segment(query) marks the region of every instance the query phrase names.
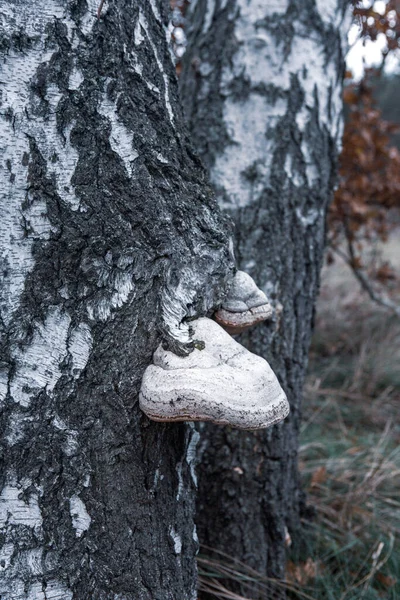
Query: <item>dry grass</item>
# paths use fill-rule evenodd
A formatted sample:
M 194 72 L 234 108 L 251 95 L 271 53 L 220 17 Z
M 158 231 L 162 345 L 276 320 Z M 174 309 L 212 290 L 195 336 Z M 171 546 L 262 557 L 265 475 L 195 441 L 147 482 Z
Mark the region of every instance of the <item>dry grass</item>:
M 282 581 L 264 576 L 243 563 L 224 553 L 213 550 L 203 546 L 204 553 L 211 552 L 220 555 L 218 559 L 200 555 L 198 559 L 199 577 L 199 592 L 206 593 L 208 598 L 214 598 L 226 600 L 248 600 L 253 597 L 262 600 L 280 600 L 286 592 L 293 593 L 295 598 L 303 600 L 314 600 L 314 597 L 306 593 L 296 581 Z M 240 582 L 241 586 L 245 591 L 246 596 L 238 594 L 228 589 L 230 581 Z
M 300 452 L 300 468 L 310 504 L 317 510 L 315 522 L 304 524 L 308 532 L 310 557 L 317 563 L 319 570 L 310 588 L 316 598 L 331 598 L 337 600 L 400 598 L 400 416 L 399 412 L 400 390 L 400 320 L 373 304 L 359 289 L 346 266 L 339 262 L 324 270 L 315 333 L 310 354 L 309 375 L 305 390 L 304 414 Z M 386 249 L 400 276 L 400 242 L 396 234 Z
M 317 514 L 315 521 L 304 524 L 308 539 L 305 555 L 316 564 L 314 580 L 305 582 L 315 598 L 331 598 L 337 600 L 361 598 L 398 598 L 400 591 L 400 549 L 397 544 L 400 537 L 400 449 L 396 441 L 399 435 L 398 425 L 389 420 L 382 430 L 371 422 L 368 427 L 357 415 L 366 414 L 365 407 L 353 408 L 359 400 L 338 398 L 332 395 L 324 400 L 322 406 L 314 405 L 314 413 L 305 424 L 300 451 L 300 468 L 308 495 L 308 502 L 315 507 Z M 351 402 L 351 410 L 343 411 L 343 402 Z M 304 564 L 305 557 L 299 563 Z
M 305 390 L 304 408 L 299 465 L 309 504 L 316 509 L 315 519 L 304 522 L 304 543 L 300 551 L 289 553 L 286 582 L 269 579 L 230 557 L 220 554 L 218 560 L 207 558 L 207 548 L 199 558 L 200 590 L 208 598 L 235 600 L 272 600 L 283 597 L 284 590 L 288 598 L 320 600 L 400 600 L 400 321 L 375 305 L 362 293 L 347 267 L 339 261 L 334 266 L 324 268 L 321 295 L 318 307 L 316 329 L 310 354 L 309 374 Z M 400 282 L 400 241 L 397 233 L 385 250 L 397 268 Z M 241 596 L 229 591 L 229 580 L 240 581 L 247 595 Z

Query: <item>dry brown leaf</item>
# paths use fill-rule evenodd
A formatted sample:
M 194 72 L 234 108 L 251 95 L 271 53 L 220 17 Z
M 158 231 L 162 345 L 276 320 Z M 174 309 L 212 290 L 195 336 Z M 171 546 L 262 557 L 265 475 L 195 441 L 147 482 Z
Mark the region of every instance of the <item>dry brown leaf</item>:
M 376 575 L 376 579 L 383 585 L 388 588 L 392 587 L 397 584 L 397 579 L 394 577 L 389 575 L 385 575 L 379 572 Z
M 311 481 L 311 487 L 316 487 L 325 482 L 327 478 L 327 474 L 326 467 L 324 466 L 320 466 L 322 467 L 317 468 L 315 472 L 313 473 Z
M 296 564 L 291 561 L 288 561 L 286 567 L 286 580 L 292 583 L 296 583 L 303 586 L 308 584 L 310 580 L 314 580 L 320 570 L 320 564 L 309 557 L 306 562 L 303 562 Z
M 346 454 L 355 455 L 360 453 L 364 451 L 366 449 L 361 446 L 355 446 L 351 448 L 350 447 L 347 451 L 346 449 Z

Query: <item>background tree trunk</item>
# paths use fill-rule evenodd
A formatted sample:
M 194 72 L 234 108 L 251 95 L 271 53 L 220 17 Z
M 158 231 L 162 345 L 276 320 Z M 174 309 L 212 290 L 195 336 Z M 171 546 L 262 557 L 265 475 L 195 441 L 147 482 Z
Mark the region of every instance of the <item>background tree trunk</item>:
M 1 97 L 0 124 L 1 263 L 0 382 L 0 598 L 7 600 L 172 600 L 196 598 L 196 532 L 193 521 L 195 482 L 192 462 L 198 434 L 191 426 L 152 424 L 141 414 L 137 402 L 142 374 L 162 336 L 176 352 L 187 352 L 189 337 L 182 318 L 205 314 L 217 304 L 220 290 L 232 268 L 227 229 L 204 178 L 203 171 L 188 144 L 177 99 L 177 88 L 165 36 L 166 21 L 161 0 L 117 0 L 104 4 L 100 18 L 96 17 L 100 1 L 16 1 L 0 3 Z
M 324 246 L 326 213 L 336 180 L 337 155 L 342 133 L 342 83 L 349 12 L 346 0 L 272 2 L 256 0 L 197 0 L 188 15 L 187 30 L 188 45 L 183 61 L 181 88 L 185 111 L 193 139 L 203 160 L 209 168 L 220 206 L 229 212 L 236 225 L 236 253 L 238 267 L 248 272 L 272 300 L 276 308 L 275 320 L 252 329 L 239 340 L 252 351 L 265 357 L 273 367 L 289 397 L 292 412 L 284 423 L 266 431 L 246 433 L 208 425 L 204 428 L 199 476 L 198 529 L 201 542 L 243 560 L 250 566 L 276 578 L 284 575 L 285 540 L 288 532 L 295 542 L 304 499 L 299 486 L 297 456 L 301 396 Z

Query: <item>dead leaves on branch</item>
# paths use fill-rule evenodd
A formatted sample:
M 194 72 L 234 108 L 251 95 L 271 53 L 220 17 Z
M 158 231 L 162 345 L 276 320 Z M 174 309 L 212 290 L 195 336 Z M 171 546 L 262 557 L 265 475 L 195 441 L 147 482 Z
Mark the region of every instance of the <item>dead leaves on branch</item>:
M 394 213 L 400 209 L 400 151 L 391 144 L 391 136 L 399 131 L 399 126 L 385 120 L 373 97 L 373 82 L 378 82 L 387 56 L 400 48 L 400 0 L 391 0 L 377 11 L 373 2 L 368 9 L 364 3 L 354 5 L 354 16 L 361 26 L 361 39 L 376 41 L 379 35 L 385 35 L 386 46 L 382 52 L 382 61 L 379 69 L 365 71 L 363 79 L 359 83 L 352 81 L 352 73 L 346 73 L 344 100 L 348 113 L 343 139 L 343 148 L 340 160 L 339 183 L 329 215 L 329 240 L 332 248 L 340 253 L 355 274 L 362 287 L 373 300 L 400 315 L 400 307 L 388 297 L 388 285 L 395 280 L 393 269 L 386 263 L 364 264 L 362 256 L 364 247 L 378 241 L 386 241 L 390 231 L 397 223 Z M 343 238 L 346 243 L 343 250 Z M 329 257 L 332 262 L 332 252 Z
M 398 149 L 390 145 L 390 136 L 400 130 L 397 126 L 384 120 L 380 111 L 375 107 L 372 92 L 372 85 L 364 80 L 358 84 L 350 84 L 345 92 L 345 101 L 350 105 L 350 113 L 345 128 L 343 140 L 343 149 L 340 161 L 340 184 L 335 196 L 329 218 L 331 241 L 335 244 L 345 228 L 346 236 L 353 242 L 377 238 L 386 241 L 391 224 L 388 211 L 393 208 L 400 208 L 400 153 Z

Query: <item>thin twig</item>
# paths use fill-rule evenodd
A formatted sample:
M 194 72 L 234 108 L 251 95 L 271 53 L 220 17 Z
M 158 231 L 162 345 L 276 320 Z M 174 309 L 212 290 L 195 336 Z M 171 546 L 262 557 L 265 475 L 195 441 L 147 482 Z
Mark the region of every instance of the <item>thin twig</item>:
M 344 252 L 338 248 L 332 247 L 333 251 L 341 257 L 353 272 L 360 284 L 363 290 L 369 295 L 370 299 L 377 304 L 386 308 L 393 312 L 396 316 L 400 317 L 400 306 L 380 294 L 374 289 L 370 280 L 361 269 L 356 266 L 356 259 L 353 245 L 346 232 L 346 234 L 349 256 Z

